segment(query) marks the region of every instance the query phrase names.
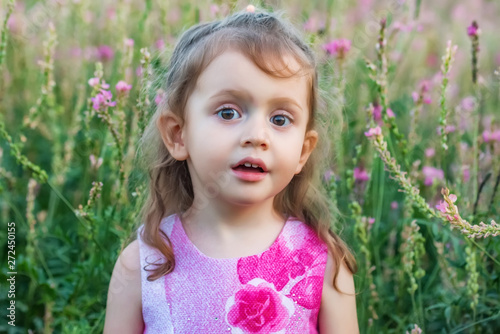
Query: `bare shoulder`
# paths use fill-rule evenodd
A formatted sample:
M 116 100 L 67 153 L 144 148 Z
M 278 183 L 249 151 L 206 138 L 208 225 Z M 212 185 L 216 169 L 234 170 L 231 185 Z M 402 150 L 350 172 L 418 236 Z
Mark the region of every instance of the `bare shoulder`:
M 110 282 L 107 299 L 106 315 L 104 329 L 104 333 L 121 333 L 123 334 L 142 333 L 144 328 L 142 313 L 141 276 L 140 264 L 139 243 L 136 239 L 124 249 L 118 258 L 115 264 Z
M 340 266 L 337 281 L 337 286 L 343 293 L 334 289 L 333 284 L 334 259 L 329 252 L 326 266 L 320 310 L 319 315 L 319 328 L 321 334 L 354 334 L 359 332 L 356 309 L 355 289 L 354 284 L 353 275 L 344 263 Z

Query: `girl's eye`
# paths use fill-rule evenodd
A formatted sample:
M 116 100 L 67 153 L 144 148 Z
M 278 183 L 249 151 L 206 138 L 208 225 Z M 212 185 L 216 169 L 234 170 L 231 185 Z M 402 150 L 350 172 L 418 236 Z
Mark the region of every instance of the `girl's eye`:
M 225 109 L 221 109 L 217 114 L 221 116 L 223 119 L 228 120 L 229 120 L 241 117 L 237 111 L 235 109 L 231 108 L 223 108 Z M 236 116 L 238 117 L 235 117 Z
M 272 117 L 271 118 L 272 123 L 276 125 L 281 126 L 289 125 L 291 122 L 290 118 L 288 116 L 284 115 L 276 115 Z

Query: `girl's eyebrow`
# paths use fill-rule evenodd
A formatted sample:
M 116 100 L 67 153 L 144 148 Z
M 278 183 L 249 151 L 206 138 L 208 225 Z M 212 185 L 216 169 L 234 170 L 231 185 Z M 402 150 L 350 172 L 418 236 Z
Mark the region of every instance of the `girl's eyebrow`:
M 224 89 L 212 95 L 210 98 L 212 100 L 221 96 L 229 95 L 247 100 L 250 100 L 253 104 L 254 100 L 251 95 L 246 90 L 228 89 Z M 302 112 L 302 108 L 297 101 L 290 97 L 283 96 L 279 96 L 271 99 L 269 104 L 290 103 L 294 105 Z

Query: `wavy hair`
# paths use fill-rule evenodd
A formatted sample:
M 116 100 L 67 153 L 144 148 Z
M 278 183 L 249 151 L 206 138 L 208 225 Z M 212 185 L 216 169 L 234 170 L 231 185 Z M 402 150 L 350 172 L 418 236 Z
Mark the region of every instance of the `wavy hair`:
M 219 55 L 230 48 L 242 52 L 264 72 L 275 77 L 288 78 L 298 75 L 305 75 L 309 80 L 310 87 L 308 103 L 310 115 L 306 130 L 315 129 L 319 135 L 318 144 L 300 173 L 294 176 L 290 183 L 274 198 L 274 209 L 289 217 L 293 216 L 303 221 L 315 231 L 320 239 L 324 241 L 334 259 L 334 287 L 339 291 L 336 281 L 341 264 L 345 263 L 352 273 L 357 271 L 355 259 L 347 246 L 331 228 L 332 217 L 328 200 L 321 182 L 321 171 L 330 150 L 326 134 L 329 116 L 325 99 L 321 97 L 316 66 L 317 62 L 314 52 L 303 40 L 300 33 L 288 20 L 283 19 L 283 11 L 271 13 L 256 10 L 255 12 L 239 11 L 221 20 L 194 25 L 182 34 L 175 47 L 166 67 L 157 71 L 156 77 L 164 92 L 164 96 L 148 123 L 139 142 L 139 149 L 142 153 L 140 162 L 149 175 L 149 193 L 139 214 L 144 227 L 140 235 L 143 241 L 161 252 L 166 261 L 160 264 L 156 263 L 154 269 L 144 268 L 151 272 L 147 280 L 153 281 L 173 271 L 175 266 L 175 257 L 170 239 L 160 228 L 162 219 L 174 213 L 180 215 L 193 205 L 194 196 L 192 184 L 186 161 L 177 161 L 170 154 L 163 142 L 156 124 L 161 113 L 172 112 L 184 123 L 184 111 L 188 98 L 194 89 L 198 78 L 204 69 Z M 301 65 L 299 71 L 292 73 L 284 62 L 284 55 L 290 55 Z

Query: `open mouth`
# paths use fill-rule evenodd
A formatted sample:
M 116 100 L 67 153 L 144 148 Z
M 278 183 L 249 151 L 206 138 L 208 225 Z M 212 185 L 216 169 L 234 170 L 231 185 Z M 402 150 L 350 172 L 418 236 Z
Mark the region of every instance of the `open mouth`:
M 233 168 L 233 170 L 246 172 L 259 173 L 264 173 L 264 170 L 260 167 L 253 167 L 251 166 L 249 167 L 245 165 L 240 165 L 238 166 Z

